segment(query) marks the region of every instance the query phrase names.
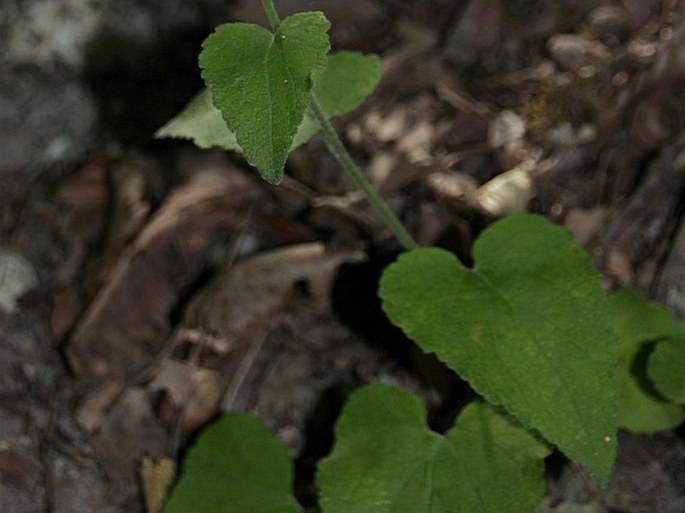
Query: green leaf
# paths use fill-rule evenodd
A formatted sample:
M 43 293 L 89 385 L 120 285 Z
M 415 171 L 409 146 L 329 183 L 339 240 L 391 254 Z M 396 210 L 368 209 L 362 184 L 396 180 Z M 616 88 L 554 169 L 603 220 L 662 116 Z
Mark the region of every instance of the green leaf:
M 234 133 L 229 130 L 219 110 L 213 105 L 211 95 L 208 89 L 204 89 L 194 97 L 190 101 L 182 111 L 164 125 L 153 135 L 157 138 L 178 138 L 191 139 L 199 147 L 204 149 L 214 147 L 219 147 L 226 150 L 241 151 L 240 147 L 237 143 Z
M 673 402 L 681 405 L 685 405 L 685 335 L 658 343 L 649 359 L 647 371 L 657 389 L 666 397 Z
M 325 113 L 329 118 L 341 115 L 351 111 L 358 107 L 370 93 L 374 90 L 380 79 L 380 62 L 377 55 L 364 55 L 357 52 L 347 51 L 340 51 L 329 55 L 327 68 L 313 73 L 314 92 Z M 294 148 L 308 141 L 320 128 L 316 119 L 307 111 L 293 143 Z
M 317 478 L 320 490 L 320 501 L 323 513 L 432 513 L 443 512 L 466 513 L 516 513 L 532 511 L 544 493 L 544 459 L 548 452 L 546 446 L 483 403 L 472 403 L 463 410 L 455 427 L 443 436 L 429 430 L 425 423 L 425 412 L 418 398 L 405 389 L 379 384 L 361 388 L 352 395 L 336 426 L 336 443 L 330 456 L 320 463 Z
M 380 64 L 377 56 L 348 51 L 340 51 L 330 55 L 326 69 L 313 73 L 314 91 L 325 113 L 330 117 L 342 115 L 358 107 L 373 90 L 380 79 Z M 228 150 L 242 151 L 236 140 L 234 133 L 229 130 L 219 110 L 213 105 L 210 92 L 206 89 L 193 98 L 181 112 L 157 131 L 154 136 L 160 138 L 167 137 L 191 139 L 201 148 L 218 147 Z M 308 141 L 320 128 L 317 121 L 307 111 L 299 127 L 290 150 Z
M 234 413 L 227 415 L 203 430 L 194 446 L 189 450 L 184 463 L 182 474 L 163 509 L 163 513 L 301 513 L 302 509 L 291 494 L 292 482 L 292 464 L 284 446 L 256 417 Z
M 484 231 L 474 245 L 475 269 L 466 269 L 451 253 L 437 248 L 417 249 L 404 254 L 383 273 L 380 290 L 384 309 L 391 320 L 424 349 L 434 353 L 492 403 L 503 406 L 526 426 L 537 430 L 567 455 L 581 464 L 603 484 L 608 480 L 616 452 L 617 403 L 615 375 L 618 358 L 618 345 L 612 329 L 610 305 L 601 289 L 598 273 L 568 231 L 538 216 L 518 214 L 497 222 Z
M 272 183 L 279 183 L 282 177 L 284 164 L 310 99 L 313 72 L 326 66 L 326 58 L 329 48 L 327 33 L 329 23 L 321 12 L 308 12 L 293 15 L 283 20 L 275 34 L 257 25 L 236 23 L 222 25 L 205 40 L 199 59 L 203 77 L 211 92 L 214 104 L 218 107 L 249 162 L 257 168 L 265 179 Z
M 679 424 L 685 417 L 684 407 L 671 403 L 657 391 L 647 374 L 647 361 L 653 347 L 653 343 L 666 338 L 682 336 L 684 332 L 682 324 L 663 308 L 655 303 L 644 301 L 637 292 L 631 289 L 621 289 L 610 296 L 614 312 L 614 326 L 620 342 L 620 365 L 617 372 L 619 392 L 619 425 L 633 432 L 655 432 L 671 428 Z

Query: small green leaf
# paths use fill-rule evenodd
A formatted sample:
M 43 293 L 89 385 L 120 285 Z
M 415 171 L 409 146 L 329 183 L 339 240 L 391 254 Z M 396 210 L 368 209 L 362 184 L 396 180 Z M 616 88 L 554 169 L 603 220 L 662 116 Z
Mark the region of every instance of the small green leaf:
M 391 320 L 423 348 L 434 353 L 492 403 L 503 406 L 526 426 L 535 429 L 604 483 L 608 480 L 616 452 L 617 403 L 615 375 L 618 358 L 618 345 L 612 329 L 610 305 L 601 289 L 598 273 L 568 231 L 538 216 L 518 214 L 497 222 L 484 231 L 474 245 L 475 269 L 466 269 L 451 253 L 435 248 L 413 250 L 404 254 L 383 273 L 380 290 L 384 309 Z
M 614 326 L 620 342 L 620 365 L 617 372 L 619 391 L 619 425 L 633 432 L 655 432 L 671 428 L 679 424 L 685 417 L 685 410 L 682 406 L 671 403 L 657 391 L 647 374 L 648 359 L 653 343 L 671 337 L 679 337 L 685 333 L 682 324 L 663 308 L 655 303 L 644 301 L 637 292 L 631 289 L 622 289 L 609 296 L 614 310 Z
M 314 92 L 325 113 L 329 117 L 335 117 L 351 111 L 360 105 L 369 94 L 374 90 L 380 79 L 380 62 L 377 55 L 363 55 L 359 53 L 350 51 L 340 51 L 329 55 L 327 68 L 313 73 Z M 294 148 L 308 141 L 320 128 L 316 119 L 307 111 L 293 143 Z
M 301 513 L 302 509 L 291 494 L 292 482 L 292 463 L 284 446 L 256 417 L 235 413 L 226 415 L 203 431 L 195 444 L 189 451 L 184 462 L 182 474 L 163 509 L 163 513 Z
M 365 55 L 349 51 L 340 51 L 330 55 L 326 69 L 313 73 L 314 91 L 325 113 L 330 117 L 342 115 L 358 107 L 373 90 L 380 79 L 380 66 L 378 57 L 374 55 Z M 210 92 L 206 88 L 193 98 L 181 112 L 157 131 L 155 137 L 183 138 L 193 140 L 200 148 L 219 147 L 227 150 L 242 151 L 236 140 L 234 133 L 229 130 L 219 110 L 213 105 Z M 292 143 L 291 150 L 308 141 L 320 128 L 315 118 L 307 110 Z
M 219 147 L 226 150 L 241 151 L 234 134 L 229 130 L 218 109 L 213 105 L 211 95 L 208 89 L 204 89 L 194 97 L 190 101 L 182 111 L 164 125 L 153 135 L 157 138 L 178 138 L 191 139 L 199 147 L 204 149 L 214 147 Z
M 370 93 L 374 90 L 380 79 L 380 61 L 377 55 L 365 55 L 351 51 L 340 51 L 330 55 L 326 69 L 315 72 L 314 77 L 314 91 L 326 114 L 331 117 L 340 115 L 350 111 L 359 106 Z
M 275 34 L 257 25 L 238 23 L 224 24 L 205 40 L 199 59 L 203 77 L 211 92 L 214 104 L 218 107 L 249 162 L 256 167 L 268 182 L 280 183 L 286 159 L 309 102 L 312 85 L 311 74 L 325 67 L 329 48 L 327 33 L 329 23 L 321 12 L 298 13 L 283 20 Z
M 685 405 L 685 336 L 682 336 L 663 341 L 657 344 L 649 360 L 647 371 L 655 386 L 662 394 L 673 402 L 681 405 Z
M 320 490 L 320 501 L 323 513 L 436 513 L 440 512 L 469 513 L 516 513 L 532 511 L 544 493 L 544 459 L 548 452 L 547 448 L 522 428 L 515 426 L 485 403 L 472 403 L 463 410 L 455 427 L 443 436 L 429 430 L 425 423 L 425 412 L 418 398 L 406 390 L 386 385 L 371 385 L 354 392 L 336 425 L 336 442 L 332 454 L 320 463 L 317 478 Z

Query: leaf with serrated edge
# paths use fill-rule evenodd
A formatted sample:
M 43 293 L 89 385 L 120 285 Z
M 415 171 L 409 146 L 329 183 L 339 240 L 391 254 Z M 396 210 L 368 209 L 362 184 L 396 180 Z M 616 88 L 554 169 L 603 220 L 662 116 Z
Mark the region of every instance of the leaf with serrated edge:
M 313 74 L 314 91 L 325 113 L 330 117 L 342 115 L 358 107 L 376 86 L 380 78 L 380 65 L 377 55 L 365 55 L 349 51 L 341 51 L 330 54 L 326 68 Z M 200 148 L 218 147 L 226 150 L 241 151 L 234 134 L 228 128 L 220 112 L 213 104 L 209 90 L 205 89 L 193 98 L 184 109 L 156 132 L 154 137 L 161 138 L 165 137 L 191 139 Z M 320 128 L 317 120 L 307 111 L 297 131 L 290 151 L 307 142 Z
M 190 139 L 199 147 L 205 149 L 213 147 L 218 147 L 226 150 L 241 151 L 233 133 L 228 128 L 219 110 L 213 105 L 210 90 L 204 89 L 192 98 L 183 110 L 154 133 L 155 138 L 175 138 Z
M 568 231 L 538 216 L 518 214 L 493 224 L 480 235 L 473 248 L 475 269 L 467 269 L 451 253 L 437 248 L 416 249 L 404 254 L 383 273 L 380 290 L 384 309 L 391 320 L 424 349 L 434 353 L 492 403 L 503 406 L 526 426 L 537 430 L 570 457 L 581 464 L 603 484 L 608 480 L 616 452 L 617 407 L 615 375 L 618 358 L 618 345 L 612 329 L 610 306 L 600 286 L 598 273 Z
M 275 34 L 257 25 L 236 23 L 222 25 L 205 40 L 199 59 L 203 77 L 211 92 L 214 104 L 218 107 L 249 162 L 257 168 L 265 179 L 272 183 L 279 183 L 282 177 L 284 164 L 296 133 L 309 103 L 312 84 L 311 75 L 315 70 L 325 68 L 329 46 L 327 33 L 329 23 L 321 12 L 308 12 L 293 15 L 283 20 Z
M 203 430 L 185 458 L 181 475 L 161 513 L 243 513 L 247 512 L 290 513 L 302 513 L 302 509 L 292 495 L 293 465 L 283 444 L 255 417 L 245 414 L 229 413 Z
M 407 390 L 392 386 L 377 384 L 361 388 L 352 395 L 339 418 L 336 428 L 336 442 L 331 454 L 320 463 L 317 478 L 320 491 L 320 501 L 323 513 L 435 513 L 442 512 L 465 513 L 516 513 L 532 511 L 544 493 L 544 459 L 549 449 L 524 429 L 516 426 L 485 403 L 471 403 L 461 412 L 456 425 L 444 436 L 431 431 L 425 424 L 425 411 L 418 398 Z

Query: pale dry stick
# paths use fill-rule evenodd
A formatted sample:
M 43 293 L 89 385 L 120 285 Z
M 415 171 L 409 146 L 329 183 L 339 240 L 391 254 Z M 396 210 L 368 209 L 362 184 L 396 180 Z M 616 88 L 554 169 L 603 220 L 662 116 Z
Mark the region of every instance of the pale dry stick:
M 230 411 L 234 409 L 236 399 L 256 361 L 264 345 L 269 330 L 261 330 L 258 334 L 252 341 L 248 351 L 225 392 L 221 408 L 222 411 Z

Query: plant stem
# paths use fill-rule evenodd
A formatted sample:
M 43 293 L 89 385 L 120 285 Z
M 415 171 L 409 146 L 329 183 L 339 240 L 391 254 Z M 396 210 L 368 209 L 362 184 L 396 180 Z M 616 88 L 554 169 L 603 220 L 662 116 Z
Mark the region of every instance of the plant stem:
M 313 92 L 311 96 L 310 108 L 320 125 L 327 146 L 336 159 L 351 177 L 383 219 L 389 228 L 406 249 L 416 248 L 417 244 L 385 202 L 376 192 L 364 176 L 362 172 L 352 159 L 337 134 Z M 272 0 L 262 0 L 262 4 L 274 32 L 279 28 L 280 21 Z
M 266 14 L 272 27 L 273 32 L 277 31 L 280 24 L 280 21 L 276 11 L 272 0 L 262 0 L 262 4 Z
M 368 200 L 381 216 L 387 225 L 403 246 L 407 249 L 416 248 L 417 244 L 385 202 L 378 194 L 364 176 L 362 172 L 350 156 L 314 94 L 312 92 L 310 108 L 320 124 L 324 138 L 329 149 L 341 165 L 349 174 L 353 180 L 366 196 Z

